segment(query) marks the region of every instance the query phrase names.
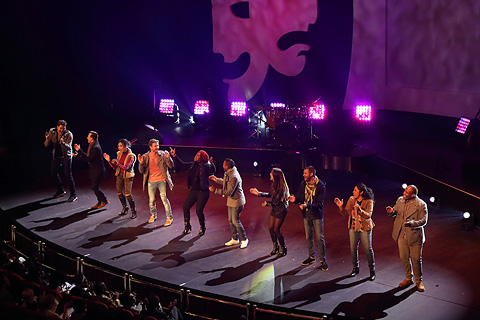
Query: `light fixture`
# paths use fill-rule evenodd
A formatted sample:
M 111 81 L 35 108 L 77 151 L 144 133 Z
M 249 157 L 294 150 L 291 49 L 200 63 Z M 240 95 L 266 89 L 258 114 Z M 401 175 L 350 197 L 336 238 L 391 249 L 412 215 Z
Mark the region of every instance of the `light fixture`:
M 325 104 L 315 103 L 309 107 L 309 118 L 312 120 L 323 120 L 325 117 Z
M 197 115 L 202 115 L 207 114 L 210 112 L 209 107 L 209 101 L 205 100 L 198 100 L 195 102 L 194 109 L 194 114 Z
M 461 117 L 459 121 L 455 130 L 457 132 L 461 134 L 465 134 L 466 131 L 469 125 L 470 121 L 470 119 L 463 117 Z
M 372 109 L 371 105 L 357 105 L 355 108 L 355 118 L 359 121 L 371 121 L 372 119 Z
M 232 116 L 241 117 L 246 115 L 247 113 L 247 107 L 246 102 L 234 101 L 231 104 L 230 115 Z
M 175 102 L 174 99 L 161 99 L 159 106 L 159 112 L 162 113 L 166 114 L 170 114 L 174 113 Z

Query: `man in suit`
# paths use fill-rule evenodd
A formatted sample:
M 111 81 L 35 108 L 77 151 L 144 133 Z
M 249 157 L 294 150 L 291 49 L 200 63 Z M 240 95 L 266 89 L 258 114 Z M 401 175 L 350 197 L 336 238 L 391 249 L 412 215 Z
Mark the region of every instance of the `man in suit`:
M 103 160 L 103 152 L 98 140 L 99 136 L 97 132 L 93 131 L 90 131 L 87 137 L 88 144 L 89 144 L 87 152 L 84 152 L 78 144 L 75 144 L 74 147 L 78 154 L 78 159 L 88 162 L 89 166 L 89 177 L 91 181 L 91 188 L 94 192 L 97 198 L 97 203 L 90 208 L 93 209 L 101 208 L 109 204 L 105 195 L 100 188 L 100 182 L 104 179 L 106 171 Z
M 211 186 L 209 187 L 210 191 L 223 196 L 227 196 L 228 219 L 230 226 L 232 239 L 224 244 L 227 246 L 236 245 L 240 243 L 240 248 L 243 249 L 247 247 L 249 241 L 244 228 L 240 220 L 240 215 L 246 202 L 242 186 L 242 180 L 233 160 L 229 158 L 226 158 L 223 163 L 223 168 L 225 172 L 224 178 L 218 178 L 213 175 L 209 177 L 212 181 L 222 185 L 222 189 Z
M 167 196 L 167 182 L 171 190 L 173 189 L 173 183 L 168 168 L 173 168 L 173 161 L 168 151 L 159 150 L 159 140 L 155 139 L 150 139 L 149 144 L 150 151 L 149 151 L 143 155 L 138 154 L 139 166 L 139 170 L 143 175 L 143 191 L 148 184 L 149 205 L 151 217 L 147 223 L 153 223 L 157 218 L 157 213 L 155 199 L 157 189 L 159 189 L 161 199 L 165 208 L 166 214 L 166 221 L 164 225 L 165 227 L 170 226 L 173 222 L 173 218 L 171 206 Z
M 402 197 L 399 197 L 394 207 L 387 206 L 386 210 L 388 214 L 395 218 L 392 236 L 395 241 L 397 241 L 401 260 L 402 260 L 405 272 L 405 280 L 399 284 L 399 287 L 406 287 L 413 284 L 412 277 L 414 276 L 417 288 L 421 292 L 425 291 L 422 275 L 422 254 L 423 244 L 425 240 L 424 227 L 427 223 L 428 215 L 426 203 L 422 200 L 418 198 L 418 191 L 417 187 L 413 185 L 409 185 L 405 189 Z M 413 266 L 413 276 L 412 274 L 412 265 Z

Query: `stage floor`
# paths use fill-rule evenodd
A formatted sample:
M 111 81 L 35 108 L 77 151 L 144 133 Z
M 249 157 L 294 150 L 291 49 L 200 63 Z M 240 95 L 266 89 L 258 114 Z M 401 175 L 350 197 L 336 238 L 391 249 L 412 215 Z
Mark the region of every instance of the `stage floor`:
M 157 201 L 159 220 L 149 225 L 148 197 L 141 187 L 141 176 L 136 174 L 133 194 L 137 203 L 138 219 L 132 220 L 129 215 L 120 217 L 121 206 L 116 195 L 111 169 L 102 186 L 110 202 L 104 209 L 88 210 L 96 202 L 93 192 L 89 191 L 86 171 L 75 173 L 79 200 L 70 204 L 66 202 L 68 195 L 58 199 L 51 199 L 54 189 L 49 179 L 34 185 L 28 185 L 22 193 L 0 195 L 0 206 L 6 216 L 24 212 L 17 218 L 18 223 L 45 239 L 77 253 L 132 273 L 193 289 L 214 293 L 253 302 L 259 302 L 290 308 L 372 319 L 480 319 L 480 260 L 477 255 L 480 242 L 480 230 L 468 232 L 461 230 L 460 212 L 443 210 L 441 214 L 430 213 L 423 256 L 425 293 L 417 292 L 414 286 L 401 290 L 397 285 L 405 278 L 397 247 L 391 236 L 393 219 L 387 216 L 384 208 L 395 203 L 396 198 L 402 194 L 401 181 L 391 181 L 380 178 L 335 171 L 320 172 L 319 176 L 327 182 L 325 206 L 325 225 L 326 253 L 329 270 L 324 272 L 317 268 L 319 261 L 309 266 L 300 266 L 308 254 L 301 214 L 296 205 L 291 206 L 282 230 L 289 253 L 283 258 L 269 257 L 271 246 L 268 230 L 269 208 L 260 206 L 263 199 L 246 193 L 247 203 L 241 217 L 250 242 L 247 249 L 223 246 L 230 238 L 225 199 L 212 193 L 205 210 L 207 231 L 203 238 L 197 235 L 199 228 L 195 212 L 192 208 L 192 233 L 182 237 L 183 223 L 182 205 L 187 193 L 185 173 L 173 174 L 175 188 L 167 193 L 173 209 L 174 223 L 169 227 L 163 227 L 165 216 L 162 201 Z M 347 199 L 356 183 L 362 180 L 375 191 L 376 203 L 373 218 L 376 225 L 373 232 L 373 245 L 376 262 L 376 281 L 368 281 L 368 268 L 363 250 L 359 248 L 360 274 L 353 278 L 347 277 L 353 267 L 350 262 L 347 219 L 339 214 L 333 201 L 334 197 Z M 244 174 L 244 191 L 256 186 L 260 190 L 268 190 L 270 183 L 269 179 Z

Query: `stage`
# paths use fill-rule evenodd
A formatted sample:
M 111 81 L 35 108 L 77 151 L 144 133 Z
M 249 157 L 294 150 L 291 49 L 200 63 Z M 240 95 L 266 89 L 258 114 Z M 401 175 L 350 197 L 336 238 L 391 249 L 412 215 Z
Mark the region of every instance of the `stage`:
M 207 233 L 200 238 L 197 218 L 192 207 L 192 233 L 183 236 L 183 219 L 182 206 L 187 193 L 185 172 L 172 174 L 175 187 L 167 193 L 173 209 L 174 223 L 164 228 L 165 216 L 163 206 L 157 194 L 158 221 L 147 224 L 149 217 L 147 192 L 142 191 L 140 173 L 135 178 L 133 191 L 138 211 L 138 219 L 118 215 L 121 209 L 114 187 L 113 170 L 108 169 L 108 176 L 101 185 L 111 203 L 102 209 L 90 210 L 96 199 L 88 187 L 87 172 L 81 170 L 74 173 L 78 194 L 78 202 L 66 203 L 68 195 L 57 199 L 50 198 L 55 190 L 49 178 L 25 186 L 22 192 L 1 195 L 0 204 L 3 213 L 40 237 L 74 252 L 133 274 L 167 282 L 186 289 L 191 289 L 256 303 L 264 303 L 286 308 L 369 319 L 405 319 L 410 318 L 435 319 L 469 319 L 480 318 L 479 300 L 480 296 L 480 261 L 477 257 L 480 240 L 480 232 L 477 228 L 470 232 L 461 230 L 461 213 L 453 209 L 429 212 L 423 258 L 425 293 L 417 292 L 415 285 L 405 289 L 398 288 L 398 284 L 405 278 L 397 247 L 391 236 L 393 221 L 385 212 L 385 206 L 394 204 L 403 191 L 400 185 L 405 181 L 397 181 L 378 176 L 330 170 L 319 170 L 318 176 L 327 182 L 324 219 L 328 272 L 318 270 L 319 260 L 309 266 L 301 266 L 301 262 L 308 257 L 302 218 L 297 205 L 291 205 L 282 229 L 288 249 L 288 255 L 282 258 L 270 257 L 271 245 L 268 230 L 269 209 L 261 206 L 262 199 L 246 193 L 247 205 L 240 216 L 250 241 L 246 249 L 223 246 L 230 238 L 225 199 L 212 193 L 205 209 Z M 333 201 L 334 197 L 348 199 L 355 183 L 362 181 L 374 190 L 376 201 L 373 217 L 376 226 L 373 232 L 373 246 L 376 263 L 376 280 L 369 281 L 365 254 L 359 246 L 360 274 L 352 278 L 348 277 L 352 267 L 350 260 L 347 219 L 339 214 Z M 268 178 L 244 172 L 240 167 L 245 192 L 254 187 L 266 191 L 270 184 Z M 295 190 L 302 178 L 301 173 L 288 175 L 290 188 Z M 217 176 L 222 176 L 221 159 L 217 158 Z M 420 187 L 420 197 L 425 196 Z

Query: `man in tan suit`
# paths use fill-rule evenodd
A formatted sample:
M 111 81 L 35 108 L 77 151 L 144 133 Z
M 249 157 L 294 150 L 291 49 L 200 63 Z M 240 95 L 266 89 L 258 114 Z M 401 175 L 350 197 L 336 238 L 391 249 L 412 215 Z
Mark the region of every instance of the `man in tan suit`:
M 418 191 L 417 187 L 413 185 L 409 185 L 405 189 L 402 197 L 399 197 L 394 207 L 387 206 L 386 210 L 389 215 L 396 218 L 394 222 L 392 237 L 398 243 L 399 253 L 402 260 L 405 271 L 405 280 L 399 284 L 399 287 L 406 287 L 413 284 L 412 277 L 412 265 L 413 267 L 413 274 L 418 290 L 421 292 L 425 291 L 422 276 L 422 254 L 423 244 L 425 240 L 424 227 L 427 223 L 428 215 L 426 203 L 417 197 Z

